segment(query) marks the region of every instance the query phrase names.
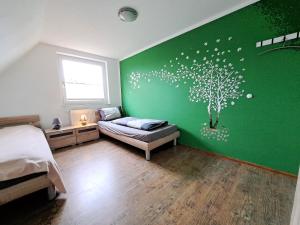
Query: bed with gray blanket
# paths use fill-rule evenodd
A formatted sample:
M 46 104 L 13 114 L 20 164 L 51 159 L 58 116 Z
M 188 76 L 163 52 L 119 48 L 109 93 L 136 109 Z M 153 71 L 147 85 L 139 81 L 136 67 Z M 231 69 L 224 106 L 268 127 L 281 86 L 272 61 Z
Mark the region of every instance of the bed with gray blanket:
M 164 137 L 177 131 L 177 129 L 175 125 L 166 125 L 152 130 L 148 130 L 138 129 L 122 125 L 117 124 L 111 121 L 99 121 L 98 124 L 100 128 L 105 129 L 115 134 L 121 135 L 139 140 L 146 142 L 151 142 Z
M 176 145 L 176 140 L 180 134 L 176 126 L 171 124 L 170 126 L 167 121 L 159 120 L 147 119 L 143 119 L 131 117 L 124 117 L 109 121 L 104 121 L 100 120 L 98 123 L 100 132 L 119 140 L 132 145 L 141 149 L 146 152 L 146 159 L 150 161 L 150 151 L 168 142 L 173 141 L 174 145 Z

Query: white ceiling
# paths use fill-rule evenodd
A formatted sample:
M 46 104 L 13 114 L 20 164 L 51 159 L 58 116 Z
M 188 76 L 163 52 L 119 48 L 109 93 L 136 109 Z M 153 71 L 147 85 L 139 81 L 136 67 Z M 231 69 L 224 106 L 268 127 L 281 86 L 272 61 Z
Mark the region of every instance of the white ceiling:
M 257 1 L 258 0 L 144 0 L 1 0 L 0 5 L 0 49 L 1 53 L 0 64 L 0 71 L 8 64 L 39 42 L 43 42 L 64 47 L 114 58 L 122 59 L 177 35 Z M 125 23 L 120 20 L 117 15 L 118 9 L 124 6 L 130 6 L 136 9 L 139 14 L 137 21 L 130 23 Z

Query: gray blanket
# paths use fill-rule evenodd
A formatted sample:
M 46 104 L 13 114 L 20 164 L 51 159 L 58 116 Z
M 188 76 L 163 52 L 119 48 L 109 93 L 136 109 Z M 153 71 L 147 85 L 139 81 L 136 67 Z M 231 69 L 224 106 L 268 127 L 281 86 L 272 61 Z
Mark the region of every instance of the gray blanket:
M 117 119 L 112 121 L 112 123 L 129 127 L 143 130 L 147 130 L 147 131 L 151 130 L 167 125 L 168 123 L 167 121 L 150 119 L 142 119 L 131 117 L 125 117 L 123 118 Z

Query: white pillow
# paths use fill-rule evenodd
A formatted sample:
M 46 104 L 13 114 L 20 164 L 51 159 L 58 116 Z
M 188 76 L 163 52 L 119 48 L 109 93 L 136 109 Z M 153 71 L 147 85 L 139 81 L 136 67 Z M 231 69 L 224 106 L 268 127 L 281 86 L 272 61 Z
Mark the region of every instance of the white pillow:
M 101 120 L 106 121 L 107 121 L 120 118 L 121 117 L 121 113 L 119 109 L 119 107 L 112 107 L 110 108 L 103 108 L 99 110 L 100 115 L 101 119 Z

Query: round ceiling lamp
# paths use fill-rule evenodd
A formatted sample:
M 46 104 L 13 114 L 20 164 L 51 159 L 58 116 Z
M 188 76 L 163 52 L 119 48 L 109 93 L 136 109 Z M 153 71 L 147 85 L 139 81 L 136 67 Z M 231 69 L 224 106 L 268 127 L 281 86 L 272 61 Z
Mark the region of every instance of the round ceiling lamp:
M 135 21 L 138 15 L 138 13 L 135 9 L 128 7 L 124 7 L 119 10 L 118 15 L 121 20 L 125 22 L 131 22 Z

